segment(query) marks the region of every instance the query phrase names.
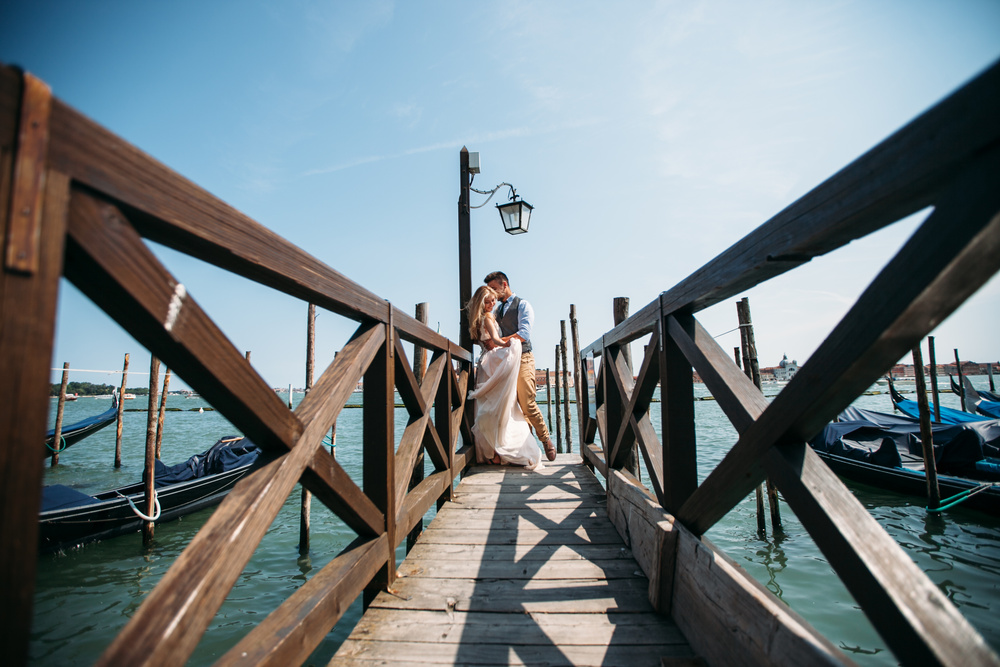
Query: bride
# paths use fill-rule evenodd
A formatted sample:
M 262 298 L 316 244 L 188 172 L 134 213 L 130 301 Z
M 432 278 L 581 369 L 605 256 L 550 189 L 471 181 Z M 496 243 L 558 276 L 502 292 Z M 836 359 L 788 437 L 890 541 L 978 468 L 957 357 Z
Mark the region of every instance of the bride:
M 493 312 L 497 297 L 490 287 L 483 285 L 476 290 L 468 306 L 471 337 L 483 347 L 479 362 L 475 389 L 468 397 L 477 401 L 477 414 L 473 429 L 478 457 L 481 462 L 521 465 L 530 470 L 541 470 L 541 451 L 517 402 L 516 387 L 521 355 L 521 342 L 517 337 L 501 338 Z

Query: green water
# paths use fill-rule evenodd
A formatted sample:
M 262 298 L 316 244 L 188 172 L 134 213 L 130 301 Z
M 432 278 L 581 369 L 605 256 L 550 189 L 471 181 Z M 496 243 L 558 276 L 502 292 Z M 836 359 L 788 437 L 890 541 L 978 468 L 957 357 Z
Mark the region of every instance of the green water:
M 92 664 L 212 513 L 208 509 L 178 521 L 157 526 L 154 546 L 145 553 L 138 533 L 39 558 L 30 661 L 36 665 Z M 751 495 L 708 532 L 708 538 L 861 665 L 897 664 L 788 506 L 781 504 L 784 533 L 762 539 L 756 535 L 755 501 Z M 996 650 L 1000 651 L 1000 626 L 993 618 L 993 609 L 1000 609 L 1000 520 L 975 511 L 958 508 L 941 517 L 928 515 L 919 499 L 883 494 L 872 488 L 847 483 L 856 496 Z M 189 664 L 210 665 L 352 540 L 355 535 L 319 503 L 313 502 L 311 548 L 309 556 L 298 556 L 299 491 L 294 490 L 214 620 Z M 60 466 L 46 472 L 46 484 L 64 483 L 91 494 L 138 480 L 142 472 L 146 413 L 125 412 L 123 468 L 113 470 L 115 429 L 113 425 L 64 452 Z M 201 400 L 171 396 L 165 426 L 162 459 L 173 464 L 209 447 L 220 437 L 237 432 L 217 411 L 198 412 L 197 407 L 209 407 Z M 699 473 L 702 480 L 735 442 L 735 433 L 713 400 L 696 401 Z M 337 424 L 337 459 L 354 479 L 360 479 L 361 410 L 345 408 Z M 360 603 L 355 603 L 310 659 L 312 664 L 325 664 L 361 615 Z M 103 411 L 110 400 L 85 398 L 66 405 L 66 423 Z M 892 410 L 888 395 L 862 396 L 855 405 L 887 412 Z M 397 438 L 406 423 L 405 411 L 397 410 Z M 954 395 L 944 394 L 941 405 L 958 407 Z M 127 408 L 144 406 L 143 399 L 126 402 Z M 975 386 L 985 386 L 986 378 L 974 378 Z M 658 410 L 653 410 L 654 426 L 658 427 Z

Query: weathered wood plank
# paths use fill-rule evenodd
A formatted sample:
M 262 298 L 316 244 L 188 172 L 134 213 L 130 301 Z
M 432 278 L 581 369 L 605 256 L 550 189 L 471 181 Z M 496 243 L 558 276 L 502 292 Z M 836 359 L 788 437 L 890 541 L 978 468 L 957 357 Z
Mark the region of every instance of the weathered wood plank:
M 628 579 L 641 579 L 646 583 L 646 578 L 636 566 L 634 559 L 621 559 L 581 561 L 525 561 L 516 563 L 509 561 L 462 561 L 422 560 L 408 557 L 398 568 L 401 577 L 418 577 L 428 579 L 449 578 L 529 580 Z
M 478 665 L 586 665 L 605 667 L 634 667 L 638 665 L 659 665 L 661 657 L 678 655 L 686 658 L 690 651 L 685 647 L 671 644 L 631 646 L 615 645 L 607 647 L 585 646 L 558 647 L 550 645 L 499 647 L 488 644 L 447 644 L 439 646 L 432 643 L 410 642 L 376 642 L 348 640 L 343 647 L 343 658 L 339 657 L 330 664 L 348 665 L 398 664 L 402 661 L 409 664 Z
M 700 540 L 676 523 L 678 534 L 676 564 L 677 568 L 673 592 L 672 617 L 690 641 L 695 652 L 704 657 L 709 664 L 730 665 L 833 665 L 852 664 L 841 652 L 737 565 L 713 548 L 707 540 Z
M 566 613 L 650 612 L 646 580 L 638 578 L 611 580 L 521 580 L 434 579 L 414 577 L 396 579 L 392 594 L 383 591 L 372 603 L 371 608 L 417 609 L 500 612 L 518 614 L 527 612 Z
M 396 537 L 401 542 L 410 532 L 450 485 L 451 479 L 451 472 L 446 470 L 434 473 L 424 479 L 409 493 L 405 496 L 400 504 L 396 519 Z
M 687 645 L 687 640 L 667 617 L 652 613 L 566 614 L 533 612 L 517 614 L 453 611 L 404 611 L 389 609 L 374 609 L 361 620 L 356 627 L 360 635 L 371 641 L 396 642 L 428 642 L 438 644 L 454 644 L 464 642 L 517 646 L 550 645 L 559 647 L 576 646 L 593 646 L 604 647 L 616 645 L 642 646 Z
M 11 665 L 27 663 L 34 586 L 43 467 L 43 458 L 24 454 L 37 451 L 38 443 L 43 441 L 48 417 L 49 369 L 51 364 L 69 193 L 68 178 L 50 171 L 46 179 L 42 218 L 42 232 L 38 268 L 33 274 L 0 271 L 0 545 L 0 585 L 5 601 L 0 607 L 0 652 Z M 0 209 L 0 216 L 4 216 L 8 209 Z M 2 81 L 4 88 L 11 82 Z M 0 225 L 1 234 L 7 227 Z
M 673 528 L 673 520 L 638 481 L 623 471 L 613 471 L 608 480 L 608 516 L 612 523 L 627 542 L 636 562 L 649 580 L 649 598 L 654 608 L 668 614 L 671 606 L 674 572 L 674 558 L 676 550 L 676 532 Z
M 546 541 L 549 537 L 558 544 L 570 546 L 589 544 L 605 544 L 620 545 L 624 543 L 613 527 L 606 525 L 600 526 L 584 527 L 580 526 L 565 530 L 545 530 L 528 528 L 512 529 L 455 529 L 435 527 L 425 528 L 422 538 L 425 542 L 439 544 L 483 544 L 487 543 L 499 546 L 514 544 L 525 546 L 532 546 Z
M 663 494 L 660 498 L 664 509 L 675 514 L 697 487 L 697 462 L 693 375 L 691 366 L 671 336 L 667 332 L 668 323 L 662 320 L 656 325 L 660 334 L 661 396 L 660 412 L 663 455 Z
M 491 539 L 487 542 L 488 534 L 482 534 L 483 541 L 475 544 L 464 544 L 444 543 L 431 540 L 420 542 L 413 547 L 406 558 L 418 560 L 436 559 L 440 561 L 465 560 L 472 562 L 493 561 L 519 562 L 523 560 L 549 561 L 572 560 L 612 560 L 618 558 L 633 558 L 631 550 L 621 545 L 621 540 L 608 544 L 580 543 L 571 546 L 560 541 L 551 544 L 536 542 L 527 544 L 519 541 L 509 545 L 498 544 Z
M 576 455 L 567 455 L 545 471 L 558 473 L 547 478 L 508 467 L 476 466 L 459 486 L 455 502 L 445 502 L 402 564 L 392 590 L 380 593 L 330 664 L 361 664 L 367 661 L 462 664 L 501 664 L 552 660 L 560 664 L 618 664 L 617 647 L 627 647 L 629 664 L 645 661 L 658 665 L 662 657 L 693 657 L 687 641 L 668 617 L 655 614 L 649 602 L 648 581 L 617 533 L 607 521 L 603 490 Z
M 49 122 L 52 98 L 50 88 L 44 82 L 25 72 L 23 79 L 17 146 L 13 167 L 13 178 L 10 195 L 10 208 L 3 211 L 8 216 L 4 244 L 4 260 L 6 270 L 33 273 L 40 267 L 43 198 L 45 189 L 46 160 L 49 140 Z

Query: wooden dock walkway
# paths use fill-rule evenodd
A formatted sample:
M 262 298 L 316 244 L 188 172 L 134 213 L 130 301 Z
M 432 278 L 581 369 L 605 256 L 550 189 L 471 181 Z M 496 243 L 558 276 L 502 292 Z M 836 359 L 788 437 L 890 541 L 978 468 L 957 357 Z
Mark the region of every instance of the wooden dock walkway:
M 330 665 L 405 664 L 446 664 L 675 665 L 698 664 L 684 636 L 670 618 L 654 612 L 647 595 L 648 582 L 608 518 L 605 490 L 577 454 L 561 454 L 541 472 L 527 472 L 518 467 L 474 466 L 458 486 L 454 501 L 444 505 L 400 567 L 392 593 L 380 592 Z

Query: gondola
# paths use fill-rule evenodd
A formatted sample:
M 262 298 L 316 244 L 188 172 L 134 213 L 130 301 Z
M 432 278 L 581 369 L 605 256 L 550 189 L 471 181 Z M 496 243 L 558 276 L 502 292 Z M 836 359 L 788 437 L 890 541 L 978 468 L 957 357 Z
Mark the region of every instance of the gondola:
M 958 424 L 988 420 L 987 417 L 941 406 L 940 411 L 940 424 Z M 916 401 L 905 399 L 895 388 L 891 378 L 889 384 L 890 396 L 895 408 L 905 415 L 914 419 L 919 419 L 919 409 Z M 929 408 L 932 419 L 935 414 L 934 403 L 928 402 Z
M 47 553 L 139 530 L 144 520 L 142 513 L 146 511 L 145 484 L 141 482 L 91 496 L 63 484 L 44 487 L 42 510 L 39 519 L 41 552 Z M 235 484 L 259 464 L 259 448 L 246 437 L 234 436 L 221 439 L 206 451 L 174 466 L 167 466 L 157 459 L 155 463 L 155 500 L 158 505 L 156 523 L 166 522 L 219 503 Z
M 892 492 L 927 498 L 928 491 L 921 445 L 919 420 L 906 416 L 884 414 L 852 407 L 842 412 L 837 421 L 826 426 L 809 444 L 834 472 L 845 478 Z M 1000 420 L 984 420 L 959 424 L 932 424 L 932 430 L 939 489 L 942 500 L 953 499 L 964 506 L 1000 515 Z
M 994 400 L 995 396 L 987 391 L 975 389 L 968 378 L 964 377 L 965 392 L 963 393 L 959 384 L 953 376 L 948 376 L 951 382 L 952 390 L 955 394 L 963 397 L 965 406 L 967 411 L 975 410 L 975 412 L 987 418 L 995 419 L 1000 418 L 1000 401 Z
M 62 426 L 59 446 L 55 446 L 55 429 L 50 429 L 47 433 L 45 441 L 44 456 L 49 456 L 55 453 L 60 453 L 78 441 L 100 430 L 116 421 L 119 398 L 117 388 L 112 393 L 112 403 L 110 408 L 104 412 L 84 419 L 73 424 Z

